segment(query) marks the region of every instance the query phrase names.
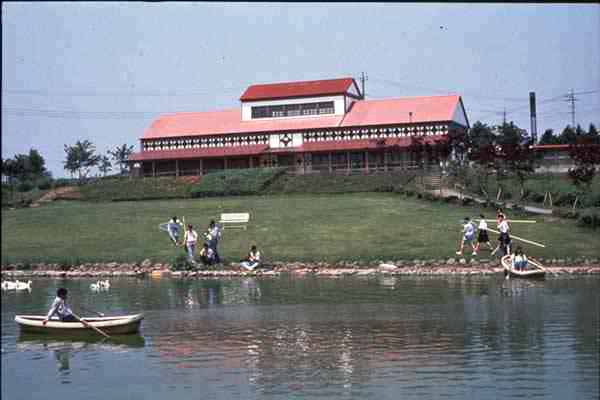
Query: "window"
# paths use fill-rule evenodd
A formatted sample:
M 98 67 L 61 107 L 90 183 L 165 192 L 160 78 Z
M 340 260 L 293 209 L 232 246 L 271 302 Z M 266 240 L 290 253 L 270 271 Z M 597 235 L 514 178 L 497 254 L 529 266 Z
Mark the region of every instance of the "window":
M 285 108 L 286 112 L 286 116 L 299 116 L 301 111 L 301 105 L 299 104 L 293 104 L 291 105 L 286 105 Z
M 273 117 L 281 117 L 285 116 L 285 106 L 281 105 L 279 106 L 271 106 L 270 109 L 272 118 Z
M 297 116 L 334 114 L 334 101 L 329 102 L 295 104 L 291 104 L 271 106 L 260 106 L 251 108 L 251 114 L 253 119 L 264 118 L 287 117 Z

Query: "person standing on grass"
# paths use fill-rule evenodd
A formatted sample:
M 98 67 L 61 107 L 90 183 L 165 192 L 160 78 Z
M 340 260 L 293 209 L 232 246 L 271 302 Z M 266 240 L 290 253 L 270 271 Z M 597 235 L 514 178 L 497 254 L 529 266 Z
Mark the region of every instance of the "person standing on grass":
M 211 220 L 206 234 L 205 233 L 206 242 L 211 249 L 213 250 L 216 263 L 220 263 L 221 259 L 218 252 L 218 243 L 221 237 L 221 231 L 219 227 L 214 220 Z
M 486 243 L 490 250 L 493 250 L 493 247 L 490 242 L 487 229 L 488 229 L 487 223 L 483 214 L 480 214 L 479 230 L 477 243 L 476 246 L 476 251 L 479 252 L 480 247 L 481 243 Z
M 167 230 L 170 238 L 174 244 L 176 246 L 177 246 L 179 237 L 179 231 L 180 227 L 184 227 L 182 222 L 178 220 L 177 216 L 175 216 L 168 222 L 167 226 Z
M 494 255 L 501 247 L 505 255 L 506 254 L 510 254 L 510 248 L 511 240 L 509 234 L 509 226 L 507 221 L 504 215 L 500 214 L 498 217 L 498 229 L 500 233 L 498 239 L 499 243 L 497 247 L 493 250 L 491 254 Z
M 78 322 L 77 318 L 73 315 L 71 309 L 66 303 L 68 290 L 62 287 L 57 290 L 56 297 L 51 306 L 46 318 L 42 322 L 44 326 L 54 315 L 57 315 L 62 322 Z
M 194 263 L 194 253 L 198 237 L 197 233 L 193 230 L 193 226 L 191 224 L 187 224 L 187 229 L 184 234 L 183 242 L 186 247 L 189 262 Z
M 473 255 L 477 255 L 476 247 L 474 243 L 475 235 L 475 228 L 471 222 L 469 217 L 466 217 L 464 220 L 462 232 L 463 234 L 460 244 L 460 249 L 455 253 L 458 255 L 462 255 L 463 250 L 465 243 L 470 243 L 472 247 L 473 251 Z

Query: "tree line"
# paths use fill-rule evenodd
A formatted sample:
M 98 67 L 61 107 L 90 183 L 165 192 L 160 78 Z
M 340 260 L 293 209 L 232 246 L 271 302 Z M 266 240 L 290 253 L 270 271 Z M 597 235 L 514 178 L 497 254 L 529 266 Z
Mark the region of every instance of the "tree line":
M 555 135 L 553 129 L 547 129 L 540 138 L 539 143 L 541 145 L 552 145 L 563 144 L 574 145 L 583 139 L 589 141 L 589 143 L 600 144 L 600 135 L 593 122 L 589 127 L 588 131 L 584 131 L 579 124 L 575 129 L 568 124 L 559 135 Z
M 511 121 L 493 127 L 477 120 L 465 134 L 451 130 L 445 138 L 434 143 L 427 143 L 423 137 L 412 137 L 409 149 L 413 159 L 419 162 L 425 159 L 446 164 L 447 171 L 466 187 L 469 174 L 476 176 L 477 191 L 482 194 L 489 200 L 494 196 L 498 201 L 505 190 L 510 178 L 516 178 L 520 191 L 520 200 L 526 196 L 526 182 L 535 172 L 543 157 L 543 152 L 535 151 L 533 139 L 526 130 L 520 128 Z M 554 136 L 552 130 L 547 130 L 539 144 L 569 144 L 569 153 L 574 165 L 568 172 L 568 176 L 577 190 L 577 195 L 573 205 L 574 209 L 579 198 L 589 192 L 600 163 L 600 136 L 592 123 L 587 132 L 579 126 L 573 129 L 568 125 L 559 136 Z M 490 193 L 490 180 L 494 176 L 496 183 L 497 193 Z
M 117 166 L 119 175 L 126 175 L 129 171 L 127 160 L 133 151 L 134 146 L 125 144 L 121 145 L 109 150 L 104 154 L 97 154 L 94 143 L 84 140 L 71 145 L 64 145 L 65 156 L 64 169 L 67 171 L 81 183 L 90 177 L 90 173 L 96 168 L 104 177 Z M 2 183 L 21 191 L 27 191 L 36 187 L 43 190 L 48 189 L 57 181 L 52 178 L 51 172 L 47 170 L 45 160 L 38 150 L 31 148 L 28 154 L 17 154 L 13 157 L 1 160 Z

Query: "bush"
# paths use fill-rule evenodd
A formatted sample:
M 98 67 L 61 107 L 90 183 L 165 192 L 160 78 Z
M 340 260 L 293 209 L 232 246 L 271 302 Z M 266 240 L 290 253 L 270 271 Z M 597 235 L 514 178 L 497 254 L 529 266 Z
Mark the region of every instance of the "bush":
M 194 265 L 189 262 L 186 255 L 181 255 L 181 254 L 177 256 L 176 256 L 173 261 L 170 265 L 170 270 L 173 271 L 186 271 L 195 270 L 195 269 Z
M 285 172 L 285 168 L 255 168 L 251 169 L 228 170 L 210 173 L 202 177 L 201 181 L 193 187 L 190 192 L 192 197 L 196 198 L 201 197 L 229 196 L 234 195 L 251 195 L 260 193 L 276 178 Z
M 536 203 L 541 203 L 544 201 L 545 195 L 537 192 L 531 192 L 528 197 L 529 200 Z
M 40 178 L 36 183 L 37 188 L 41 190 L 47 190 L 51 189 L 52 185 L 53 182 L 51 178 L 47 177 L 43 177 L 45 178 Z
M 445 202 L 451 204 L 455 204 L 459 202 L 459 197 L 454 195 L 449 195 L 451 196 L 444 197 L 443 200 Z
M 578 225 L 594 229 L 600 228 L 600 210 L 587 210 L 582 212 L 578 220 Z
M 32 190 L 35 186 L 32 181 L 26 180 L 18 183 L 16 187 L 18 192 L 27 192 Z
M 53 183 L 55 188 L 58 188 L 63 187 L 76 185 L 76 181 L 71 179 L 63 178 L 59 178 L 53 181 Z
M 574 219 L 578 218 L 580 214 L 578 211 L 574 211 L 569 209 L 555 209 L 554 212 L 560 217 L 570 219 Z
M 575 201 L 576 197 L 576 194 L 572 192 L 568 192 L 566 193 L 562 193 L 555 198 L 554 205 L 559 207 L 568 206 L 572 206 Z

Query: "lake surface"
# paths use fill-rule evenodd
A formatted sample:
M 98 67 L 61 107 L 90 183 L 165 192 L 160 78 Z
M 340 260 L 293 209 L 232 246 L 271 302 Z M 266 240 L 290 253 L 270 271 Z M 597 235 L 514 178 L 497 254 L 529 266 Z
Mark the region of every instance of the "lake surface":
M 350 398 L 403 399 L 430 398 L 461 399 L 513 398 L 598 399 L 600 395 L 599 338 L 600 278 L 554 279 L 538 282 L 489 278 L 413 278 L 401 277 L 295 278 L 285 277 L 272 279 L 198 280 L 152 279 L 112 279 L 109 291 L 94 293 L 88 287 L 93 280 L 33 280 L 31 293 L 2 292 L 2 399 L 257 399 L 346 399 Z M 20 334 L 14 319 L 15 314 L 45 314 L 58 286 L 67 287 L 75 313 L 79 305 L 112 315 L 146 312 L 140 335 L 104 341 L 91 331 L 88 340 Z

